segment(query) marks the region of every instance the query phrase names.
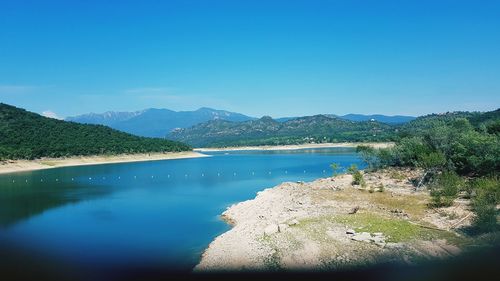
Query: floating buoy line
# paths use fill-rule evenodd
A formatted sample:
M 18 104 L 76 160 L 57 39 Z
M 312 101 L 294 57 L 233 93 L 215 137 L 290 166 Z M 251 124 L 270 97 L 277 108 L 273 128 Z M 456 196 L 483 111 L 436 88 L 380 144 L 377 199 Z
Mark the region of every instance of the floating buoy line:
M 249 171 L 248 174 L 244 173 L 232 172 L 232 178 L 239 176 L 243 177 L 247 175 L 255 176 L 259 174 L 262 175 L 274 175 L 272 174 L 280 175 L 279 171 L 269 171 L 271 170 L 261 172 Z M 122 176 L 104 176 L 100 177 L 82 177 L 90 182 L 97 182 L 118 180 L 122 180 Z M 24 183 L 36 182 L 47 183 L 53 182 L 54 183 L 65 182 L 65 180 L 61 178 L 55 178 L 51 179 L 47 178 L 43 178 L 37 179 L 30 178 L 28 179 L 24 179 Z M 131 178 L 134 180 L 149 178 L 150 180 L 154 180 L 163 178 L 170 179 L 176 177 L 168 173 L 167 175 L 152 175 L 143 177 L 139 177 L 135 175 Z M 183 177 L 185 179 L 192 178 L 196 178 L 196 175 L 185 173 Z M 211 175 L 204 172 L 197 174 L 201 177 L 208 177 Z M 225 175 L 221 172 L 217 172 L 212 175 L 219 177 L 223 177 Z M 289 174 L 289 170 L 282 170 L 281 174 Z M 69 180 L 73 182 L 79 178 L 71 177 Z M 325 174 L 327 170 L 322 170 L 317 174 Z M 11 179 L 11 183 L 16 183 L 16 179 Z M 302 174 L 308 173 L 308 171 L 303 169 Z M 17 182 L 23 182 L 23 179 L 17 179 Z M 297 175 L 301 173 L 298 171 L 294 173 Z M 124 176 L 123 179 L 127 179 Z M 231 175 L 231 173 L 228 174 Z

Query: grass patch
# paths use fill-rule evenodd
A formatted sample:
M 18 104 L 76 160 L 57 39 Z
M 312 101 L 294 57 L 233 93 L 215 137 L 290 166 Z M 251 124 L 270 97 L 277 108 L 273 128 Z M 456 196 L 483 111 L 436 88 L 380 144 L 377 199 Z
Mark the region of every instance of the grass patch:
M 454 234 L 449 232 L 429 229 L 421 227 L 404 220 L 384 217 L 376 214 L 362 213 L 358 213 L 351 215 L 342 215 L 334 217 L 333 220 L 363 232 L 368 232 L 372 233 L 377 232 L 382 232 L 387 238 L 386 242 L 402 242 L 417 239 L 429 240 L 436 239 L 444 239 L 448 240 L 455 236 Z

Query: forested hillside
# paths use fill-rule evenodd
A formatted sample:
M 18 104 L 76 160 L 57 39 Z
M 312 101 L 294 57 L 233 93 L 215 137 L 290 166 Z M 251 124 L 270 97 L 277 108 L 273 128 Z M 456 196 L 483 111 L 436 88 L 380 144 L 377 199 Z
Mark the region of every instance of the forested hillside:
M 391 148 L 377 150 L 367 147 L 360 147 L 359 150 L 372 169 L 382 168 L 388 166 L 415 167 L 422 168 L 426 172 L 417 184 L 417 189 L 425 185 L 430 188 L 433 200 L 432 205 L 438 207 L 444 207 L 453 205 L 455 199 L 459 196 L 472 199 L 472 208 L 476 215 L 474 220 L 476 229 L 483 231 L 494 231 L 499 229 L 497 217 L 499 213 L 500 193 L 500 109 L 491 112 L 481 113 L 458 112 L 443 114 L 437 114 L 421 117 L 407 124 L 401 128 L 401 135 L 395 146 Z
M 357 122 L 350 121 L 335 117 L 331 117 L 323 115 L 316 115 L 305 117 L 296 118 L 283 122 L 279 122 L 269 117 L 264 117 L 260 119 L 243 122 L 233 122 L 221 120 L 210 121 L 185 129 L 181 129 L 168 134 L 167 138 L 174 140 L 181 141 L 197 147 L 206 146 L 216 146 L 220 147 L 227 146 L 264 145 L 274 145 L 328 142 L 333 142 L 354 141 L 358 142 L 367 141 L 389 141 L 394 139 L 396 130 L 393 126 L 375 121 Z
M 5 104 L 0 103 L 0 159 L 33 159 L 43 157 L 58 157 L 80 155 L 88 155 L 134 153 L 159 152 L 182 151 L 190 150 L 189 146 L 181 143 L 167 140 L 133 136 L 101 125 L 87 125 L 47 118 L 31 112 Z

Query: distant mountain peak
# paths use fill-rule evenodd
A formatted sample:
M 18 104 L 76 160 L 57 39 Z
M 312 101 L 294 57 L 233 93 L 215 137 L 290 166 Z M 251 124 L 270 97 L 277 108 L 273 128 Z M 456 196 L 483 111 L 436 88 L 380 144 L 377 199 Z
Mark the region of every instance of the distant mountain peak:
M 169 109 L 155 108 L 149 108 L 144 110 L 132 112 L 115 112 L 111 111 L 98 114 L 94 113 L 71 117 L 69 117 L 65 120 L 81 123 L 106 125 L 119 130 L 140 136 L 153 137 L 163 137 L 173 130 L 185 128 L 201 123 L 212 120 L 225 120 L 238 122 L 256 119 L 242 114 L 222 110 L 218 110 L 206 107 L 202 107 L 194 111 L 174 111 Z

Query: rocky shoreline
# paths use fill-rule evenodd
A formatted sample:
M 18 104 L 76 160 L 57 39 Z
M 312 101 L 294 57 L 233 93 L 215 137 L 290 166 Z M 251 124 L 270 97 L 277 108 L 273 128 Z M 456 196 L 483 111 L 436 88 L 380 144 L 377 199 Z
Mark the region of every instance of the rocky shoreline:
M 216 238 L 205 251 L 199 264 L 194 268 L 194 272 L 219 271 L 317 270 L 332 270 L 385 262 L 411 264 L 424 260 L 450 257 L 458 254 L 468 238 L 455 231 L 456 228 L 470 225 L 472 217 L 468 202 L 457 200 L 453 207 L 438 209 L 428 209 L 429 195 L 426 191 L 414 191 L 411 180 L 419 176 L 422 171 L 414 170 L 387 170 L 364 174 L 366 186 L 352 186 L 352 175 L 342 175 L 330 178 L 322 178 L 309 183 L 297 182 L 286 182 L 274 187 L 258 192 L 254 199 L 238 203 L 228 208 L 222 215 L 223 219 L 233 225 L 232 229 Z

